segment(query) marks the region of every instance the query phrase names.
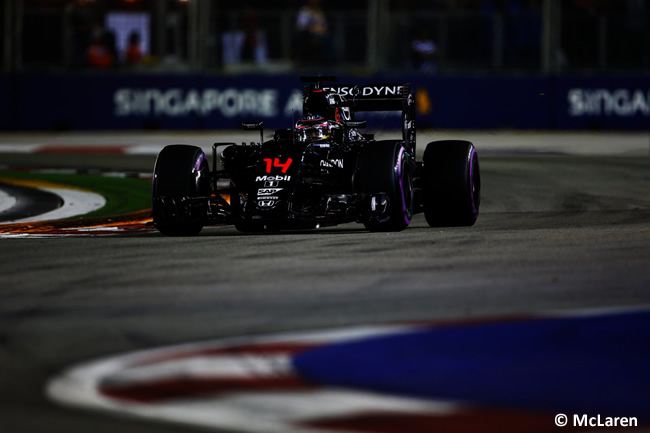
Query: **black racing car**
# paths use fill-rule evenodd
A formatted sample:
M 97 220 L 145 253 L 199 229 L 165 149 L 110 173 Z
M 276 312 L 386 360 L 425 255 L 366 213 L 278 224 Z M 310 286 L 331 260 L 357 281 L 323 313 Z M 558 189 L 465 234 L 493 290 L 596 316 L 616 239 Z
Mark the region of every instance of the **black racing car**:
M 353 222 L 362 223 L 369 231 L 401 231 L 409 225 L 415 213 L 423 212 L 429 226 L 472 226 L 478 217 L 480 197 L 480 177 L 478 155 L 472 143 L 458 140 L 434 141 L 426 146 L 422 161 L 416 161 L 415 101 L 409 84 L 351 85 L 327 85 L 334 77 L 304 77 L 303 115 L 292 128 L 275 130 L 272 140 L 264 141 L 262 122 L 243 122 L 242 129 L 259 131 L 261 141 L 248 144 L 218 143 L 213 144 L 212 171 L 207 157 L 200 147 L 179 144 L 166 146 L 157 157 L 153 176 L 152 209 L 154 226 L 162 233 L 168 235 L 196 235 L 207 225 L 233 224 L 241 232 L 308 229 Z M 360 132 L 367 124 L 356 115 L 365 111 L 391 111 L 402 111 L 402 137 L 389 140 L 375 140 L 373 135 Z

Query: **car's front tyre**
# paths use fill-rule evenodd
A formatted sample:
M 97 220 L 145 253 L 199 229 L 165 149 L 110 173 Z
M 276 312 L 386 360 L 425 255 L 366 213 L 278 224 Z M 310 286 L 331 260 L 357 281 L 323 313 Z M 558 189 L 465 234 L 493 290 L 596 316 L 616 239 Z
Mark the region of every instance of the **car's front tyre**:
M 193 221 L 189 222 L 170 212 L 167 206 L 177 208 L 181 202 L 182 198 L 189 198 L 210 195 L 209 169 L 208 160 L 202 149 L 196 146 L 178 144 L 166 146 L 159 154 L 155 164 L 152 185 L 152 214 L 155 227 L 163 234 L 171 236 L 192 236 L 198 234 L 203 228 L 203 223 Z

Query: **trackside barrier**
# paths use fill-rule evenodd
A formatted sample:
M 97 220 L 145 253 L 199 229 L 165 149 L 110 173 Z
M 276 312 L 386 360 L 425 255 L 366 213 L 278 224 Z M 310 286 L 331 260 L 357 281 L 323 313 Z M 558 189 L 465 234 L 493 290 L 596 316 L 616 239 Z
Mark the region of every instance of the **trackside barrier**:
M 262 120 L 267 128 L 288 128 L 302 111 L 302 87 L 297 75 L 249 75 L 245 76 L 106 74 L 81 73 L 75 74 L 23 74 L 0 76 L 0 130 L 63 130 L 206 129 L 237 128 L 241 121 Z M 490 129 L 494 128 L 543 129 L 645 130 L 650 128 L 650 76 L 610 76 L 606 77 L 574 76 L 452 76 L 428 77 L 420 75 L 383 76 L 379 75 L 362 79 L 342 76 L 339 81 L 347 83 L 410 82 L 417 101 L 418 128 Z M 391 128 L 400 127 L 399 113 L 372 113 L 368 119 L 369 129 L 380 126 Z

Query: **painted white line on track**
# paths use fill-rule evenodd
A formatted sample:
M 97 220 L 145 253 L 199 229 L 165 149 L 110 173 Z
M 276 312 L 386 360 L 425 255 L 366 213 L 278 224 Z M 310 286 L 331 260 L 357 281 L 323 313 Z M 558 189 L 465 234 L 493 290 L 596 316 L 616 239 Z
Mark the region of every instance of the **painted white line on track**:
M 157 155 L 162 149 L 165 145 L 155 144 L 140 144 L 138 145 L 130 146 L 125 149 L 125 154 L 138 155 Z
M 283 392 L 245 393 L 233 394 L 227 397 L 231 404 L 243 407 L 259 407 L 264 408 L 275 415 L 294 422 L 305 421 L 315 418 L 319 419 L 334 418 L 360 413 L 395 412 L 415 414 L 419 413 L 436 414 L 447 414 L 457 411 L 461 405 L 447 401 L 428 399 L 430 400 L 396 396 L 346 389 L 324 388 L 316 391 L 287 393 Z
M 22 144 L 8 143 L 2 143 L 0 146 L 0 152 L 9 153 L 33 153 L 39 150 L 43 146 L 40 144 L 32 144 L 26 143 Z
M 59 208 L 46 213 L 12 221 L 6 221 L 1 224 L 9 224 L 35 222 L 68 218 L 86 214 L 102 208 L 106 205 L 106 200 L 102 195 L 92 192 L 75 189 L 48 187 L 40 187 L 39 189 L 52 193 L 61 197 L 63 201 L 63 205 Z
M 285 355 L 273 356 L 266 356 L 262 358 L 231 356 L 224 355 L 219 357 L 199 356 L 188 359 L 174 360 L 158 363 L 154 366 L 137 366 L 111 376 L 111 384 L 127 383 L 131 384 L 156 380 L 165 380 L 182 372 L 192 376 L 204 378 L 214 378 L 225 377 L 229 378 L 268 375 L 281 376 L 290 374 L 291 370 L 289 357 Z
M 17 202 L 16 198 L 8 194 L 4 191 L 0 190 L 0 213 L 10 209 L 14 206 L 15 206 Z

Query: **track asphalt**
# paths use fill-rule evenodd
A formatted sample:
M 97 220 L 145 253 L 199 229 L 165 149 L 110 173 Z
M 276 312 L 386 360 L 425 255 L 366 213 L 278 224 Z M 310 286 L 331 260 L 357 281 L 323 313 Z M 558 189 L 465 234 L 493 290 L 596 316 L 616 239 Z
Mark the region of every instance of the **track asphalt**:
M 198 238 L 167 238 L 147 229 L 141 219 L 137 231 L 119 231 L 111 221 L 93 221 L 97 230 L 70 232 L 56 239 L 25 236 L 1 240 L 0 353 L 5 361 L 0 382 L 0 432 L 129 432 L 248 431 L 463 432 L 648 431 L 649 292 L 650 222 L 648 135 L 632 134 L 490 132 L 462 134 L 436 132 L 421 137 L 472 139 L 482 156 L 483 187 L 482 214 L 474 228 L 431 229 L 419 218 L 400 234 L 372 234 L 350 225 L 315 232 L 244 236 L 227 227 L 207 228 Z M 4 152 L 1 162 L 10 167 L 73 167 L 150 172 L 157 148 L 183 137 L 163 134 L 120 134 L 2 137 L 0 147 L 33 146 L 31 152 Z M 559 414 L 567 414 L 569 422 L 627 417 L 638 418 L 639 429 L 592 425 L 556 427 Z M 98 152 L 53 153 L 88 141 Z M 184 142 L 204 143 L 209 134 L 189 134 Z

